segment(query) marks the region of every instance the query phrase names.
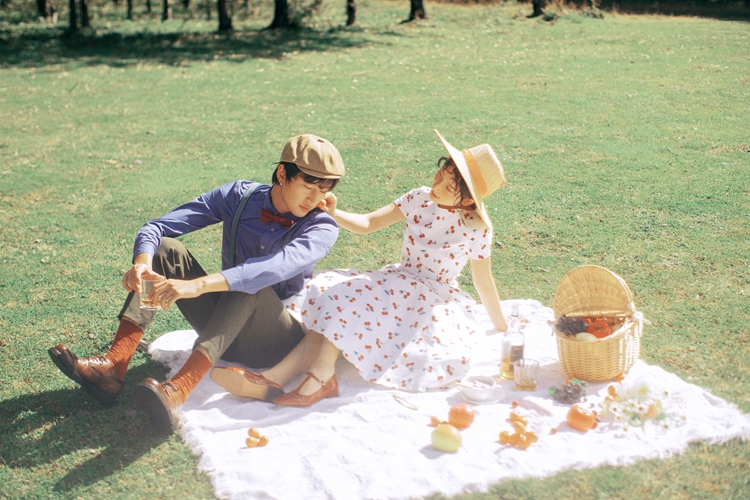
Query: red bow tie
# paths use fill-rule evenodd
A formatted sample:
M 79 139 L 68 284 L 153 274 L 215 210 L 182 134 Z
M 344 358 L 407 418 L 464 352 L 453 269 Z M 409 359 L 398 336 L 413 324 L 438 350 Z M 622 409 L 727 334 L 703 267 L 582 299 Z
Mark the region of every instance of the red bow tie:
M 294 224 L 294 221 L 288 218 L 273 214 L 264 207 L 261 211 L 261 217 L 260 215 L 261 222 L 269 222 L 273 221 L 279 223 L 288 229 Z

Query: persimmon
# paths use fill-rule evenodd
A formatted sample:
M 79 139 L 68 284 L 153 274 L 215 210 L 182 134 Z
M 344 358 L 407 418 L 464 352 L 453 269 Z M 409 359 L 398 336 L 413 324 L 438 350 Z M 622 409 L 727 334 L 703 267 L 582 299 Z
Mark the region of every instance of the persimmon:
M 593 335 L 599 339 L 604 338 L 608 336 L 612 333 L 610 327 L 608 323 L 602 319 L 597 319 L 586 328 L 586 332 Z
M 458 403 L 451 407 L 448 414 L 448 422 L 458 429 L 463 429 L 468 427 L 474 422 L 475 414 L 473 407 L 467 403 Z
M 597 412 L 595 411 L 589 411 L 577 405 L 572 405 L 567 415 L 566 421 L 570 427 L 581 432 L 586 432 L 596 426 Z

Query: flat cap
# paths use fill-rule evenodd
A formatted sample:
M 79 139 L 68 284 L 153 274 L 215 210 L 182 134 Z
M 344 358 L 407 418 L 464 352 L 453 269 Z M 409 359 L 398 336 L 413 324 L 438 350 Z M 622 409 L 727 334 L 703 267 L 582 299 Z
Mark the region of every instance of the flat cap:
M 331 142 L 323 138 L 310 134 L 304 134 L 292 138 L 288 140 L 282 152 L 280 161 L 296 164 L 301 171 L 314 177 L 326 179 L 334 179 L 342 177 L 345 172 L 344 164 L 339 152 Z

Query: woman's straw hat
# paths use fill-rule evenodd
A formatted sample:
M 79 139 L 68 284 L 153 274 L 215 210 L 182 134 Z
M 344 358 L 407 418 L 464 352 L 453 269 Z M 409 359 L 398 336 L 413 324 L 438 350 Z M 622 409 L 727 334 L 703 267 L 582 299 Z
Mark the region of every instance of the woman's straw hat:
M 500 162 L 491 147 L 487 144 L 476 146 L 464 151 L 460 151 L 453 147 L 436 129 L 435 131 L 448 151 L 467 185 L 476 205 L 476 211 L 482 219 L 488 228 L 492 229 L 492 224 L 484 204 L 484 199 L 506 183 L 503 168 Z

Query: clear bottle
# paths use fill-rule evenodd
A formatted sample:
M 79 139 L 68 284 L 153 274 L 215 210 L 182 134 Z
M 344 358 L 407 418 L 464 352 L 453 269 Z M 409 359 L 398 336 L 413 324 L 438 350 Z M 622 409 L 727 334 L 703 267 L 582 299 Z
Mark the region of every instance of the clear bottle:
M 524 335 L 521 331 L 521 324 L 518 310 L 518 306 L 513 306 L 511 314 L 508 323 L 508 328 L 503 335 L 501 350 L 500 375 L 499 380 L 514 380 L 514 362 L 524 357 L 525 339 Z

